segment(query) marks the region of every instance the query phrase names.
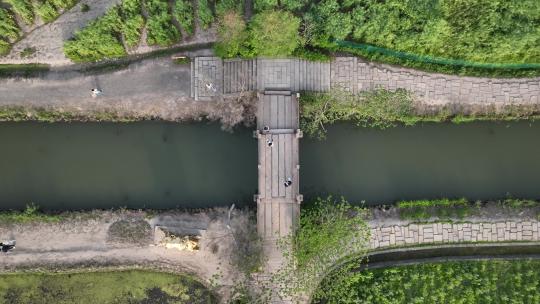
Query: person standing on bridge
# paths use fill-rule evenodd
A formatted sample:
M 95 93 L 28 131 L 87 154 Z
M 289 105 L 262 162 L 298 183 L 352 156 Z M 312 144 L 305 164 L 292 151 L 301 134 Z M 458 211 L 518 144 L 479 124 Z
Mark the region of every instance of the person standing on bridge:
M 270 147 L 274 146 L 273 145 L 273 139 L 270 138 L 266 140 L 267 145 Z
M 287 187 L 291 186 L 292 184 L 292 178 L 290 177 L 288 177 L 284 183 L 284 186 Z

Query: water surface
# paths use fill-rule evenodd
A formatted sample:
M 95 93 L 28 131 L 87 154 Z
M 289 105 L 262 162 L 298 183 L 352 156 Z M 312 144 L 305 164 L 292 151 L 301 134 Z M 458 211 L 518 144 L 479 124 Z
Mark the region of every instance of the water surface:
M 217 124 L 179 124 L 159 122 L 140 122 L 125 124 L 103 123 L 0 123 L 0 209 L 22 208 L 31 201 L 47 209 L 82 209 L 119 207 L 142 208 L 157 208 L 222 206 L 234 203 L 254 206 L 252 198 L 257 190 L 257 145 L 249 129 L 238 129 L 233 133 L 223 132 Z M 540 198 L 540 124 L 518 123 L 427 124 L 422 126 L 393 128 L 385 130 L 363 129 L 345 123 L 329 127 L 327 140 L 321 141 L 305 138 L 300 141 L 301 190 L 307 200 L 311 197 L 326 194 L 343 195 L 350 200 L 357 202 L 364 200 L 371 204 L 393 202 L 397 200 L 448 197 L 465 197 L 471 199 L 486 199 L 503 198 L 509 195 L 520 198 Z

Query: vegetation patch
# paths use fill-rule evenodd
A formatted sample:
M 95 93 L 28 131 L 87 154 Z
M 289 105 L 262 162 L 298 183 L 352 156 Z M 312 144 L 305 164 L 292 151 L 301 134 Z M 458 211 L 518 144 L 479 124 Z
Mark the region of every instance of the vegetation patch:
M 317 47 L 333 51 L 346 51 L 366 58 L 370 60 L 402 65 L 425 70 L 454 74 L 501 77 L 530 77 L 540 75 L 540 46 L 539 35 L 540 21 L 535 0 L 527 0 L 516 2 L 496 2 L 488 0 L 426 0 L 414 1 L 388 0 L 356 0 L 350 1 L 328 0 L 315 1 L 311 0 L 254 0 L 254 8 L 258 14 L 271 10 L 282 10 L 289 11 L 303 20 L 300 32 L 303 42 L 302 47 Z M 508 65 L 517 65 L 517 69 Z
M 536 303 L 540 302 L 540 290 L 537 285 L 540 278 L 540 261 L 534 260 L 515 260 L 509 261 L 488 260 L 484 261 L 471 261 L 436 263 L 431 263 L 358 271 L 352 272 L 346 280 L 332 282 L 325 280 L 329 285 L 322 285 L 322 298 L 315 299 L 314 303 L 389 303 L 393 304 L 428 303 Z
M 0 107 L 0 121 L 23 121 L 54 122 L 85 121 L 99 121 L 122 122 L 128 122 L 136 120 L 137 118 L 121 116 L 116 113 L 103 111 L 105 112 L 80 113 L 68 112 L 42 108 L 35 108 L 27 109 L 23 107 Z M 144 117 L 138 119 L 140 120 L 144 119 Z
M 330 197 L 323 199 L 319 198 L 301 210 L 300 222 L 295 233 L 280 242 L 286 260 L 286 264 L 281 271 L 276 274 L 273 280 L 278 283 L 286 294 L 293 296 L 315 292 L 317 298 L 317 287 L 322 279 L 330 273 L 336 279 L 344 279 L 349 277 L 349 267 L 347 262 L 350 256 L 361 256 L 366 253 L 369 246 L 370 231 L 365 221 L 366 210 L 352 205 L 343 199 L 337 200 Z M 335 265 L 347 265 L 344 267 L 335 268 Z
M 13 210 L 15 211 L 6 211 L 0 212 L 0 223 L 3 224 L 21 223 L 42 222 L 57 222 L 61 220 L 63 216 L 59 214 L 50 214 L 42 212 L 36 204 L 30 203 L 26 207 L 23 211 Z
M 121 243 L 136 244 L 142 244 L 140 245 L 148 244 L 152 239 L 152 230 L 150 224 L 146 221 L 142 219 L 138 220 L 120 220 L 115 222 L 109 227 L 108 234 L 108 241 L 111 242 Z
M 300 25 L 300 19 L 289 12 L 285 11 L 266 11 L 254 16 L 248 27 L 243 18 L 236 10 L 231 10 L 219 16 L 218 26 L 218 32 L 219 40 L 215 47 L 216 55 L 226 58 L 237 57 L 237 56 L 246 57 L 264 56 L 265 57 L 282 57 L 291 56 L 301 43 L 301 40 L 298 32 Z
M 113 272 L 61 273 L 57 274 L 45 273 L 6 274 L 0 275 L 0 298 L 3 303 L 30 303 L 41 304 L 56 303 L 60 304 L 77 303 L 81 304 L 106 303 L 122 303 L 139 304 L 152 303 L 175 304 L 209 304 L 218 302 L 215 296 L 200 283 L 190 277 L 186 276 L 164 273 L 144 271 L 119 271 Z
M 457 218 L 462 219 L 471 213 L 469 202 L 465 198 L 452 200 L 448 199 L 428 200 L 402 201 L 396 203 L 401 218 L 411 220 L 427 220 L 434 216 L 435 216 L 442 220 L 452 218 Z
M 301 128 L 307 135 L 323 139 L 326 133 L 325 126 L 344 121 L 349 121 L 359 126 L 385 129 L 399 125 L 411 126 L 423 122 L 451 122 L 456 124 L 477 121 L 502 121 L 535 120 L 540 116 L 540 110 L 536 105 L 528 106 L 520 106 L 508 105 L 500 108 L 488 107 L 480 111 L 463 114 L 461 109 L 442 108 L 431 111 L 422 110 L 416 105 L 411 93 L 403 89 L 392 91 L 381 89 L 354 94 L 340 89 L 334 89 L 326 93 L 317 93 L 307 92 L 301 95 L 300 101 L 301 111 Z

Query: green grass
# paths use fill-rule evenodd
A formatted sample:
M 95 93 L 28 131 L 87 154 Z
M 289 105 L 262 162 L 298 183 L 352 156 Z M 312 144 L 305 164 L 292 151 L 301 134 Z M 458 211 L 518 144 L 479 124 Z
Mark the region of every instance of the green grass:
M 79 304 L 110 303 L 140 304 L 147 303 L 180 304 L 217 303 L 216 297 L 201 284 L 188 276 L 146 271 L 131 270 L 131 271 L 74 273 L 66 274 L 20 273 L 0 275 L 0 303 L 67 304 L 75 303 Z
M 511 261 L 487 260 L 485 261 L 471 261 L 422 264 L 361 271 L 350 277 L 345 281 L 325 282 L 329 284 L 323 295 L 328 300 L 313 303 L 329 303 L 410 304 L 438 303 L 453 304 L 496 304 L 519 303 L 540 303 L 540 261 L 518 260 Z
M 62 219 L 62 215 L 44 213 L 40 211 L 38 206 L 32 203 L 27 205 L 23 211 L 4 211 L 0 212 L 0 224 L 20 223 L 39 222 L 57 222 Z
M 19 76 L 26 77 L 44 73 L 50 70 L 49 65 L 43 64 L 0 64 L 0 77 L 10 77 Z
M 432 217 L 437 217 L 440 219 L 459 218 L 461 219 L 467 216 L 471 213 L 471 205 L 465 198 L 453 200 L 446 199 L 430 200 L 403 201 L 397 202 L 396 206 L 399 212 L 400 218 L 411 220 L 426 220 Z

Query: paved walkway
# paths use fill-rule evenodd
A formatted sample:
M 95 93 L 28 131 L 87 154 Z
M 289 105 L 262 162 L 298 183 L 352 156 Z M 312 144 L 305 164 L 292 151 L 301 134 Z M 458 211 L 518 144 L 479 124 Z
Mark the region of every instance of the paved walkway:
M 481 104 L 485 105 L 497 103 L 514 104 L 527 104 L 540 103 L 540 77 L 529 79 L 497 79 L 470 77 L 463 77 L 422 72 L 416 70 L 375 63 L 367 62 L 355 57 L 338 57 L 331 63 L 331 86 L 340 87 L 355 93 L 378 88 L 393 90 L 400 88 L 405 89 L 415 94 L 423 103 L 439 105 L 450 104 Z
M 540 241 L 540 226 L 538 221 L 514 221 L 494 222 L 466 223 L 440 223 L 418 224 L 398 225 L 378 227 L 372 225 L 371 232 L 370 249 L 376 249 L 390 247 L 439 243 L 482 242 L 499 242 L 522 241 Z

